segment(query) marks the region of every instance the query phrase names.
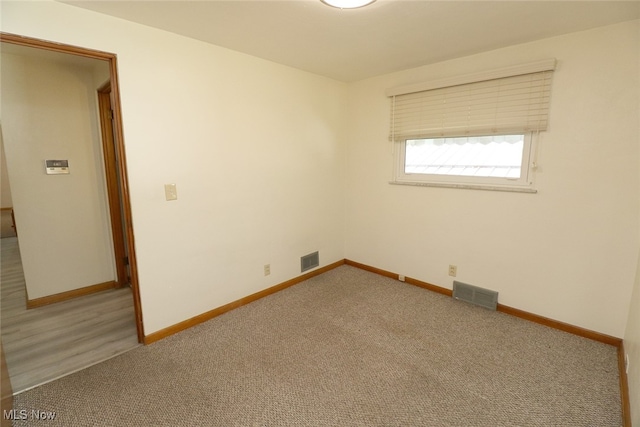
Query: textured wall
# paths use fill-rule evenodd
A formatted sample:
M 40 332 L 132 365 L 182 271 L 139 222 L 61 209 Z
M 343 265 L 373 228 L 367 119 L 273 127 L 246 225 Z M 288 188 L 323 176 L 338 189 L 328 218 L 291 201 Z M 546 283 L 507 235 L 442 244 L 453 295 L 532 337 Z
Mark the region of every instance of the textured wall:
M 253 293 L 300 275 L 300 257 L 319 249 L 321 266 L 344 258 L 344 151 L 346 84 L 169 33 L 55 2 L 10 2 L 1 6 L 3 31 L 116 53 L 118 60 L 124 131 L 145 334 L 151 333 Z M 165 202 L 164 186 L 167 182 L 177 184 L 178 201 Z M 263 265 L 271 264 L 271 275 L 264 277 Z
M 350 129 L 348 149 L 346 256 L 353 260 L 450 288 L 453 280 L 448 275 L 448 264 L 456 264 L 460 281 L 499 291 L 500 303 L 618 337 L 623 337 L 637 259 L 638 239 L 638 158 L 639 144 L 638 107 L 638 20 L 543 40 L 386 75 L 354 83 L 350 88 Z M 387 88 L 520 64 L 552 57 L 559 60 L 552 87 L 549 131 L 540 135 L 536 178 L 537 194 L 527 194 L 389 185 L 394 157 L 387 138 L 389 126 L 389 101 L 384 95 Z

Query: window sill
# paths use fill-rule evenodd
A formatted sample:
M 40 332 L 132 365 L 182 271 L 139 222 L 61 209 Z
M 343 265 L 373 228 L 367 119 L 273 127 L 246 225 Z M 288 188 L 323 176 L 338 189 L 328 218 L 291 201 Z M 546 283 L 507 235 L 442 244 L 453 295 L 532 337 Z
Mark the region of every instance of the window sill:
M 479 184 L 434 183 L 430 182 L 418 182 L 396 181 L 390 181 L 389 184 L 396 185 L 421 186 L 422 187 L 436 187 L 445 188 L 464 189 L 509 192 L 528 193 L 533 194 L 538 193 L 536 189 L 527 187 L 505 186 L 495 186 Z

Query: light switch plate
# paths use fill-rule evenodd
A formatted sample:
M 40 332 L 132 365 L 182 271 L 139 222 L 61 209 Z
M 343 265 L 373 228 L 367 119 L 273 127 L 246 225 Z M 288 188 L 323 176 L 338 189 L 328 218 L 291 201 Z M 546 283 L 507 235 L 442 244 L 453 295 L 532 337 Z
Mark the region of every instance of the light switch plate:
M 176 184 L 165 184 L 165 196 L 167 201 L 177 200 L 177 191 Z

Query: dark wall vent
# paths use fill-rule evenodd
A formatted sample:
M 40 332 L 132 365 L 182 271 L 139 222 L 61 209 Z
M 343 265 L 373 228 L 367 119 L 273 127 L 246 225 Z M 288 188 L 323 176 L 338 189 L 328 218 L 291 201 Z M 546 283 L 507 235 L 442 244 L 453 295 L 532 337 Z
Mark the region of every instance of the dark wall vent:
M 453 298 L 493 310 L 497 310 L 498 292 L 482 288 L 456 281 L 453 281 Z
M 301 273 L 319 266 L 319 252 L 317 251 L 315 252 L 301 257 Z

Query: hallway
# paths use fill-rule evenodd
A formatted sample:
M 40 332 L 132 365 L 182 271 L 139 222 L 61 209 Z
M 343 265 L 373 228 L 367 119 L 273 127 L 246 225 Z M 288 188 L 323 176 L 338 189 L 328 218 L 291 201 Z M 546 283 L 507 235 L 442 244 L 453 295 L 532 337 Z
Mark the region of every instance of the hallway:
M 25 282 L 17 237 L 0 238 L 1 255 L 0 297 L 1 307 L 1 327 L 2 341 L 14 393 L 18 393 L 108 359 L 138 346 L 131 288 L 114 289 L 28 310 L 26 306 Z

